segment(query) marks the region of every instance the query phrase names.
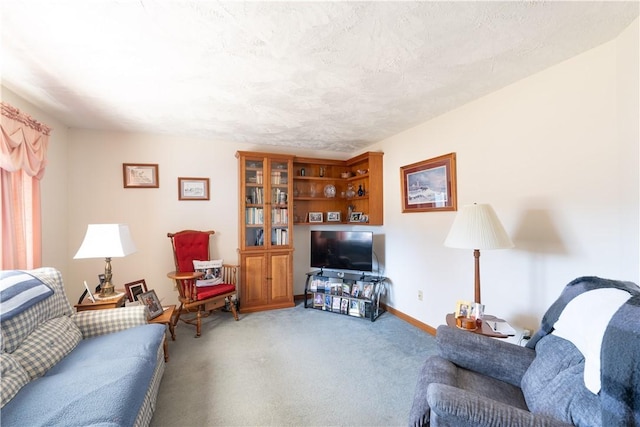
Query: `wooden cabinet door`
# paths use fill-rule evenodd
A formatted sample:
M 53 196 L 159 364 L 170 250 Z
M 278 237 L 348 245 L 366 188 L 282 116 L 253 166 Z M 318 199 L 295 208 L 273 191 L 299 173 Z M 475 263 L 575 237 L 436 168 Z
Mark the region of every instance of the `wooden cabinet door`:
M 267 277 L 267 266 L 265 254 L 260 253 L 254 254 L 241 255 L 241 292 L 240 296 L 241 304 L 241 310 L 268 304 L 268 293 L 266 277 Z
M 270 255 L 270 274 L 268 280 L 270 284 L 270 303 L 275 304 L 293 304 L 293 293 L 292 279 L 293 275 L 292 268 L 292 252 L 286 252 L 284 253 L 274 253 Z

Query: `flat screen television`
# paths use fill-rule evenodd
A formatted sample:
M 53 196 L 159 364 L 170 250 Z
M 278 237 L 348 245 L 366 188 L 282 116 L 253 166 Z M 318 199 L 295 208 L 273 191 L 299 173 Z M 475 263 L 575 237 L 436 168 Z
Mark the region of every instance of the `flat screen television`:
M 373 272 L 373 232 L 369 231 L 333 231 L 311 230 L 311 267 L 318 268 L 349 270 L 363 272 Z

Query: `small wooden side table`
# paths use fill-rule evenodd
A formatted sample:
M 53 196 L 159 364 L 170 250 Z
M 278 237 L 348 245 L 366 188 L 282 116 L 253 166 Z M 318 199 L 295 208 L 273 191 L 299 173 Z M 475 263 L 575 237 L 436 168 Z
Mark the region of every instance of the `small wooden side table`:
M 485 321 L 482 321 L 480 327 L 474 330 L 467 330 L 470 332 L 478 334 L 492 337 L 497 338 L 508 338 L 508 336 L 494 331 Z M 456 328 L 456 319 L 454 313 L 450 313 L 446 315 L 446 322 L 448 326 Z
M 109 309 L 123 307 L 125 304 L 126 294 L 122 294 L 110 299 L 96 299 L 96 302 L 92 302 L 89 298 L 85 298 L 81 303 L 74 306 L 78 312 L 89 310 L 94 310 Z
M 164 308 L 163 313 L 159 316 L 155 318 L 148 321 L 150 323 L 164 324 L 168 326 L 169 331 L 171 335 L 172 341 L 175 341 L 175 330 L 173 321 L 176 305 L 170 305 Z M 165 362 L 169 362 L 169 357 L 167 339 L 165 335 L 163 346 Z

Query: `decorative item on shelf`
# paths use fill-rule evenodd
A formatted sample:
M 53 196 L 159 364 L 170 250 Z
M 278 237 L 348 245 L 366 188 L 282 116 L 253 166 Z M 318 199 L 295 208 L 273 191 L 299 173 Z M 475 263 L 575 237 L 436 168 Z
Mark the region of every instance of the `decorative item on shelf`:
M 320 177 L 324 177 L 325 171 L 324 167 L 320 167 L 319 171 L 319 175 Z
M 306 169 L 302 168 L 300 170 L 300 176 L 305 176 L 305 170 Z
M 105 281 L 101 285 L 101 292 L 100 296 L 105 297 L 110 296 L 114 294 L 114 286 L 111 282 L 112 276 L 111 257 L 124 257 L 137 251 L 131 236 L 128 225 L 124 224 L 89 224 L 83 241 L 73 259 L 100 258 L 105 258 Z
M 359 197 L 360 197 L 364 196 L 365 193 L 363 188 L 362 185 L 359 185 L 359 187 L 357 193 Z
M 316 197 L 317 193 L 315 186 L 316 185 L 311 185 L 310 190 L 310 197 Z
M 345 194 L 347 198 L 353 198 L 356 194 L 355 190 L 354 189 L 353 184 L 349 183 Z
M 368 169 L 358 169 L 356 172 L 360 175 L 364 175 L 368 173 Z
M 446 239 L 444 245 L 448 247 L 468 249 L 474 249 L 475 267 L 475 303 L 481 303 L 480 288 L 480 267 L 479 263 L 480 249 L 504 249 L 514 247 L 513 243 L 507 234 L 491 205 L 487 204 L 472 204 L 464 207 L 457 215 Z
M 324 187 L 324 193 L 325 197 L 330 198 L 332 198 L 336 196 L 336 189 L 334 185 L 329 184 Z
M 341 174 L 341 178 L 346 179 L 351 177 L 351 173 L 347 171 L 348 172 L 342 172 Z

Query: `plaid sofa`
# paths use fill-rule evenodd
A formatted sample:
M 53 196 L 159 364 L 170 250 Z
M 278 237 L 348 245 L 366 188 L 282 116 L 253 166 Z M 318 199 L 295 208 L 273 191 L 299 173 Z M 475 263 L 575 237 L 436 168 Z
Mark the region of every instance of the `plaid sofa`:
M 64 292 L 63 280 L 59 271 L 52 268 L 41 268 L 24 272 L 41 282 L 54 292 L 50 295 L 7 319 L 4 315 L 10 305 L 3 294 L 0 310 L 3 314 L 0 330 L 1 403 L 0 420 L 2 426 L 25 425 L 75 425 L 142 426 L 149 425 L 154 409 L 158 389 L 164 370 L 163 343 L 165 330 L 163 325 L 148 325 L 145 306 L 139 306 L 75 313 Z

